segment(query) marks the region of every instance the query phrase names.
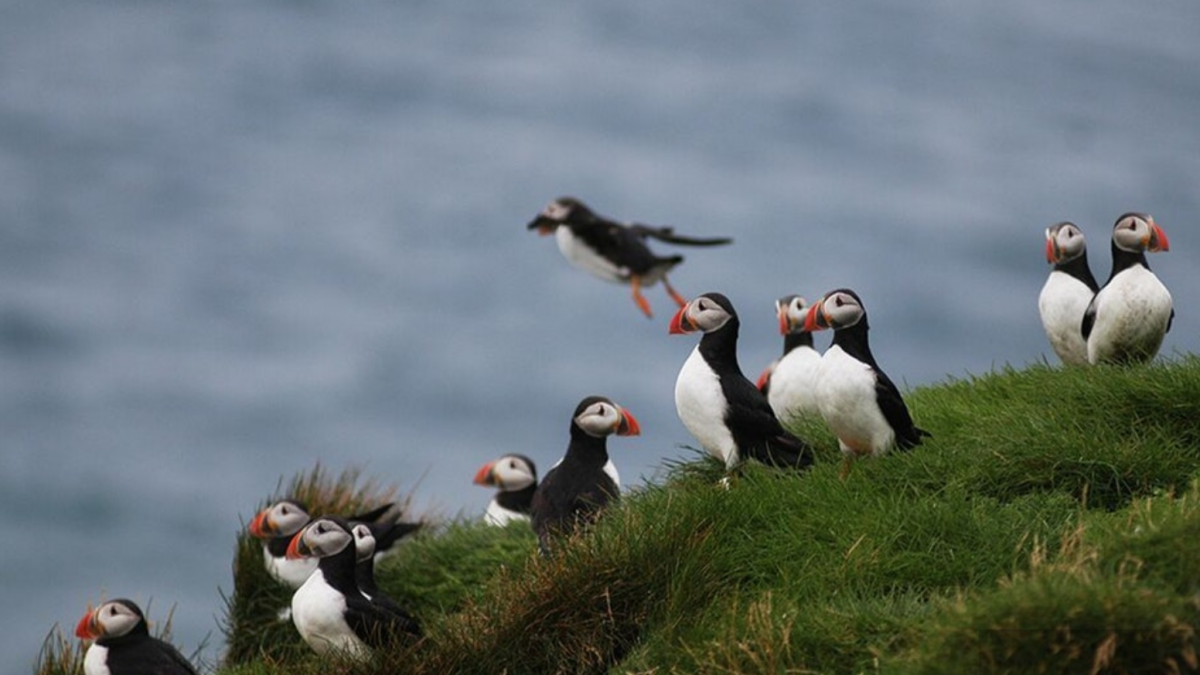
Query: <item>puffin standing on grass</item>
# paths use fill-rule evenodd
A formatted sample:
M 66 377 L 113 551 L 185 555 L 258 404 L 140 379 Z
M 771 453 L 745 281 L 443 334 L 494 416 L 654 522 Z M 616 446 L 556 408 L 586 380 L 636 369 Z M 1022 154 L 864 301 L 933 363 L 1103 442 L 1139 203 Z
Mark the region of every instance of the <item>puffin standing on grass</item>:
M 573 413 L 570 428 L 570 441 L 565 455 L 546 475 L 534 494 L 531 511 L 531 525 L 538 537 L 542 555 L 549 554 L 551 540 L 558 536 L 569 535 L 582 523 L 593 521 L 607 505 L 619 499 L 619 482 L 608 455 L 606 442 L 609 435 L 634 436 L 640 435 L 640 425 L 631 413 L 604 396 L 588 396 L 580 402 Z
M 79 621 L 75 631 L 78 638 L 93 641 L 85 654 L 83 667 L 85 675 L 198 675 L 197 670 L 171 644 L 150 635 L 144 614 L 137 604 L 127 599 L 114 599 L 88 611 Z
M 816 380 L 822 355 L 814 348 L 813 335 L 804 328 L 809 305 L 803 297 L 798 295 L 787 295 L 776 301 L 776 311 L 780 332 L 784 337 L 783 355 L 760 376 L 758 388 L 765 393 L 776 416 L 783 425 L 788 426 L 807 418 L 820 418 L 820 412 L 816 394 Z
M 685 301 L 668 282 L 667 273 L 684 259 L 679 255 L 662 257 L 652 253 L 644 241 L 649 237 L 672 244 L 698 246 L 724 245 L 733 242 L 730 238 L 695 238 L 676 235 L 671 227 L 655 227 L 633 223 L 619 223 L 600 216 L 575 197 L 561 197 L 549 203 L 527 227 L 544 235 L 554 234 L 560 251 L 571 264 L 602 279 L 631 285 L 634 302 L 647 317 L 652 317 L 650 305 L 641 292 L 641 288 L 648 287 L 661 280 L 667 292 L 678 305 L 682 306 Z
M 289 545 L 287 556 L 292 559 L 307 557 L 319 558 L 317 569 L 294 594 L 292 600 L 292 621 L 305 642 L 319 655 L 338 654 L 361 660 L 369 659 L 374 649 L 388 644 L 402 636 L 421 636 L 421 630 L 416 620 L 389 611 L 365 596 L 358 586 L 356 574 L 357 552 L 350 524 L 342 518 L 327 516 L 312 521 L 296 534 Z
M 496 487 L 497 491 L 488 506 L 485 515 L 485 523 L 496 526 L 505 526 L 514 521 L 528 521 L 534 494 L 537 488 L 537 477 L 536 468 L 531 458 L 518 454 L 506 454 L 484 465 L 477 471 L 473 482 L 477 485 Z
M 306 506 L 298 500 L 288 498 L 277 501 L 258 513 L 251 522 L 249 528 L 250 533 L 263 541 L 264 564 L 271 576 L 288 587 L 295 589 L 300 587 L 317 567 L 317 560 L 313 558 L 288 559 L 286 555 L 288 547 L 295 534 L 312 520 L 311 516 Z M 382 553 L 388 550 L 400 539 L 420 529 L 421 524 L 399 521 L 400 511 L 395 503 L 389 503 L 365 513 L 352 516 L 348 520 L 369 524 L 376 541 L 377 552 Z
M 376 543 L 369 526 L 363 523 L 350 523 L 356 552 L 355 579 L 359 590 L 369 601 L 390 613 L 396 614 L 404 620 L 417 623 L 410 613 L 379 589 L 375 576 L 375 555 Z
M 858 295 L 850 289 L 838 289 L 826 294 L 809 309 L 805 323 L 806 330 L 815 331 L 833 328 L 833 341 L 822 357 L 817 386 L 819 406 L 823 417 L 837 437 L 845 459 L 842 470 L 843 478 L 849 471 L 853 459 L 862 456 L 879 456 L 894 448 L 908 450 L 920 444 L 922 437 L 931 435 L 915 425 L 897 387 L 878 365 L 869 346 L 867 313 Z
M 1168 252 L 1169 243 L 1165 233 L 1148 214 L 1130 212 L 1119 217 L 1114 226 L 1111 245 L 1112 255 L 1112 270 L 1106 283 L 1095 295 L 1082 318 L 1081 333 L 1087 342 L 1087 358 L 1090 363 L 1143 363 L 1155 358 L 1173 321 L 1174 313 L 1171 295 L 1165 286 L 1148 267 L 1145 252 Z
M 674 316 L 669 325 L 669 334 L 681 334 L 702 331 L 704 335 L 680 370 L 675 387 L 675 403 L 680 420 L 706 451 L 732 469 L 747 457 L 772 465 L 793 468 L 805 468 L 813 462 L 812 448 L 782 427 L 765 395 L 743 375 L 737 361 L 738 317 L 728 297 L 718 293 L 706 293 L 685 304 Z
M 1088 365 L 1087 344 L 1081 330 L 1081 323 L 1085 312 L 1099 288 L 1088 264 L 1085 238 L 1079 228 L 1071 222 L 1061 222 L 1048 227 L 1045 232 L 1047 262 L 1054 266 L 1041 290 L 1038 301 L 1039 313 L 1050 345 L 1063 363 L 1070 365 Z

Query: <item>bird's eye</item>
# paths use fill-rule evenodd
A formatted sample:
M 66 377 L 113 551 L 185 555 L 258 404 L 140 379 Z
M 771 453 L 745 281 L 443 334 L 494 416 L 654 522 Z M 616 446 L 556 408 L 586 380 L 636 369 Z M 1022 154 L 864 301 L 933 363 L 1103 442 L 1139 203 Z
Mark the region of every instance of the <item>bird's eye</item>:
M 514 460 L 510 460 L 509 465 L 510 468 L 516 468 L 516 461 Z

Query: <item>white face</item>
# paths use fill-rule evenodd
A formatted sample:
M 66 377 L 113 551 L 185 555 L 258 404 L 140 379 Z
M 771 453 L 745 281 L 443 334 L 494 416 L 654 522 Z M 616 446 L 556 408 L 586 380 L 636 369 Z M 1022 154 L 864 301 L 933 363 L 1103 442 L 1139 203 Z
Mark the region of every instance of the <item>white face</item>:
M 1121 249 L 1132 252 L 1140 252 L 1147 249 L 1155 233 L 1156 226 L 1151 216 L 1143 216 L 1139 214 L 1130 214 L 1120 219 L 1115 225 L 1113 233 L 1113 242 Z
M 621 411 L 616 405 L 606 401 L 599 401 L 592 404 L 574 418 L 575 424 L 593 437 L 605 437 L 617 431 L 622 419 Z
M 315 521 L 303 530 L 302 540 L 309 550 L 312 557 L 325 557 L 337 554 L 353 541 L 353 536 L 335 522 L 323 518 Z
M 776 308 L 781 324 L 781 328 L 786 328 L 786 332 L 798 332 L 802 330 L 810 306 L 803 296 L 793 295 L 782 298 L 776 302 Z
M 731 316 L 720 304 L 708 297 L 702 295 L 688 303 L 686 310 L 688 319 L 696 328 L 706 333 L 718 330 L 728 322 Z
M 512 491 L 520 490 L 536 483 L 536 475 L 533 469 L 524 458 L 513 455 L 505 455 L 494 462 L 493 467 L 493 479 L 496 485 L 503 490 Z
M 859 322 L 865 313 L 865 309 L 861 305 L 853 296 L 843 292 L 835 292 L 826 297 L 823 301 L 824 316 L 832 328 L 843 328 L 851 326 Z
M 361 561 L 371 558 L 374 555 L 376 544 L 375 538 L 366 524 L 358 523 L 353 526 L 351 531 L 354 538 L 356 553 L 356 560 Z
M 141 622 L 142 618 L 125 604 L 118 602 L 106 602 L 96 609 L 93 614 L 95 624 L 101 636 L 106 637 L 117 637 L 127 634 Z
M 291 536 L 300 531 L 302 527 L 309 522 L 310 516 L 304 509 L 295 504 L 288 502 L 278 502 L 268 508 L 267 520 L 278 536 Z
M 1046 236 L 1052 243 L 1055 254 L 1055 262 L 1061 263 L 1075 259 L 1084 253 L 1086 249 L 1086 244 L 1084 236 L 1080 229 L 1072 223 L 1059 223 L 1047 229 Z

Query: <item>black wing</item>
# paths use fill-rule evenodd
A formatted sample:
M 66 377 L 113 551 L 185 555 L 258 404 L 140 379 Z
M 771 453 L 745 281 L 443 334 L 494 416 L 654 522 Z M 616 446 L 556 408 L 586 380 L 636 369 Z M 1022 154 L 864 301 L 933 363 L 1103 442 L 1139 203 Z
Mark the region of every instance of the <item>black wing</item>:
M 549 539 L 554 536 L 571 533 L 580 523 L 593 520 L 608 503 L 618 498 L 619 490 L 610 477 L 602 471 L 588 474 L 580 479 L 570 479 L 569 472 L 559 471 L 561 464 L 548 472 L 535 492 L 531 509 L 531 524 L 538 537 L 543 554 L 549 551 Z
M 198 671 L 174 646 L 160 639 L 145 635 L 135 642 L 109 646 L 108 661 L 109 670 L 114 673 L 145 673 L 149 675 L 198 675 Z
M 743 377 L 730 391 L 730 407 L 727 413 L 726 423 L 732 431 L 740 453 L 763 463 L 778 467 L 803 468 L 812 464 L 814 460 L 812 450 L 806 442 L 785 430 L 779 422 L 765 395 Z
M 700 246 L 714 246 L 732 243 L 732 238 L 724 237 L 702 238 L 692 237 L 675 234 L 673 228 L 668 226 L 662 227 L 655 227 L 636 223 L 629 225 L 631 231 L 643 237 L 650 237 L 664 242 L 681 245 Z
M 363 642 L 372 647 L 379 647 L 387 644 L 404 634 L 421 636 L 420 625 L 408 615 L 403 616 L 386 611 L 359 594 L 348 594 L 346 600 L 345 617 L 348 625 Z
M 1094 324 L 1097 311 L 1097 300 L 1099 293 L 1093 296 L 1093 297 L 1085 311 L 1081 323 L 1081 333 L 1084 340 L 1088 339 Z
M 931 436 L 929 432 L 916 427 L 898 389 L 886 374 L 876 369 L 876 380 L 875 391 L 877 400 L 883 415 L 895 432 L 897 447 L 903 450 L 907 450 L 920 444 L 922 437 Z

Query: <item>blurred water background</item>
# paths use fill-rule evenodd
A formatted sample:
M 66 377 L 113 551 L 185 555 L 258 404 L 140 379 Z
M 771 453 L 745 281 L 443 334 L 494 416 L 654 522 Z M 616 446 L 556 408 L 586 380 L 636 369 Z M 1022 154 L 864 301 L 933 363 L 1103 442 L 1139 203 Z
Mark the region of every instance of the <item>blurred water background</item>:
M 522 2 L 64 2 L 0 3 L 0 535 L 5 608 L 0 615 L 0 673 L 28 673 L 43 638 L 56 623 L 70 630 L 90 600 L 124 595 L 151 605 L 154 620 L 175 605 L 174 638 L 188 653 L 207 637 L 209 663 L 220 656 L 220 590 L 230 591 L 233 538 L 278 482 L 321 462 L 336 472 L 348 466 L 413 493 L 418 513 L 476 518 L 491 495 L 469 483 L 477 466 L 500 453 L 519 450 L 547 467 L 562 454 L 570 411 L 587 393 L 607 394 L 639 416 L 644 436 L 609 443 L 628 487 L 656 479 L 666 458 L 692 457 L 672 403 L 674 377 L 696 340 L 666 335 L 672 305 L 659 286 L 647 292 L 658 316 L 643 319 L 624 290 L 570 268 L 551 241 L 526 231 L 525 224 L 556 195 L 576 194 L 604 214 L 737 239 L 729 248 L 691 250 L 672 279 L 684 294 L 723 290 L 742 313 L 742 367 L 752 378 L 780 349 L 772 303 L 779 295 L 854 287 L 870 310 L 876 356 L 903 389 L 1053 359 L 1040 329 L 1035 299 L 1046 274 L 1042 229 L 1059 219 L 1075 220 L 1089 237 L 1096 276 L 1107 278 L 1109 228 L 1122 211 L 1148 210 L 1168 232 L 1173 249 L 1150 262 L 1174 294 L 1178 315 L 1163 351 L 1169 355 L 1200 349 L 1198 215 L 1200 211 L 1200 4 L 1185 0 L 1132 4 L 1111 0 L 897 3 L 728 3 L 711 0 L 561 4 Z

